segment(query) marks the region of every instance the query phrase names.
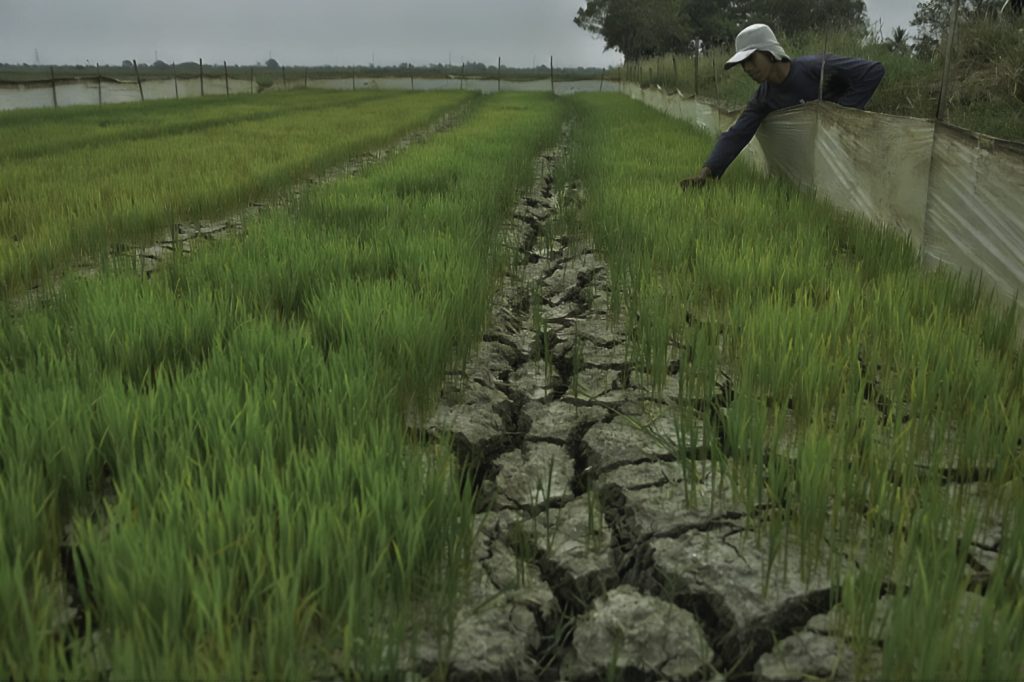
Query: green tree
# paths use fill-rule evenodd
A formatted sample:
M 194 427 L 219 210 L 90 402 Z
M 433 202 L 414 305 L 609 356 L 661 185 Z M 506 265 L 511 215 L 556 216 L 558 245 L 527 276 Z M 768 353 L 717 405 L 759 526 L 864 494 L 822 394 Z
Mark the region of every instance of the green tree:
M 866 28 L 866 8 L 863 0 L 590 0 L 578 10 L 575 23 L 582 28 L 603 37 L 607 48 L 620 50 L 629 60 L 674 51 L 683 51 L 692 39 L 701 38 L 707 45 L 732 41 L 739 30 L 752 23 L 767 23 L 778 32 L 793 33 L 818 28 L 856 25 Z
M 757 23 L 765 23 L 771 26 L 775 31 L 790 34 L 810 30 L 831 28 L 866 27 L 867 16 L 865 2 L 861 0 L 738 0 L 737 5 L 742 7 L 745 20 L 744 24 Z
M 940 40 L 951 21 L 951 16 L 954 0 L 927 0 L 919 3 L 910 24 L 917 29 L 918 40 L 931 41 L 936 42 Z M 1005 0 L 960 0 L 960 20 L 965 21 L 998 15 L 1000 7 L 1004 4 Z
M 680 3 L 676 0 L 591 0 L 578 11 L 575 23 L 586 30 L 600 35 L 605 39 L 606 49 L 618 49 L 629 59 L 637 59 L 672 51 L 681 51 L 690 38 L 691 30 L 682 13 Z
M 910 53 L 909 36 L 908 31 L 901 26 L 897 26 L 892 32 L 891 36 L 884 41 L 884 46 L 892 53 L 904 55 Z

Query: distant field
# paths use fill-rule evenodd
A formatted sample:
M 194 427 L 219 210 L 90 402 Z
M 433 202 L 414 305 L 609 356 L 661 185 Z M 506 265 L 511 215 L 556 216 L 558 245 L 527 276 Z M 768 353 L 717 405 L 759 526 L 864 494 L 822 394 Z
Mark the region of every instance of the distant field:
M 292 66 L 269 68 L 263 65 L 255 66 L 227 65 L 228 78 L 245 80 L 252 79 L 264 85 L 285 80 L 295 83 L 306 79 L 319 79 L 403 77 L 436 78 L 496 78 L 499 72 L 496 64 L 488 66 L 451 64 L 426 67 L 404 66 L 373 67 L 367 66 L 338 67 L 318 66 Z M 126 81 L 135 81 L 135 69 L 131 66 L 52 66 L 56 79 L 75 79 L 103 77 Z M 32 66 L 0 65 L 0 83 L 49 82 L 51 77 L 50 66 Z M 175 74 L 180 77 L 199 77 L 200 71 L 199 63 L 190 62 L 166 67 L 139 64 L 139 75 L 143 80 L 172 78 Z M 578 68 L 560 68 L 556 65 L 554 76 L 558 80 L 600 79 L 603 75 L 608 78 L 618 78 L 618 69 Z M 500 75 L 505 80 L 531 80 L 550 78 L 549 65 L 526 69 L 502 65 Z M 224 76 L 224 63 L 203 64 L 203 74 L 208 77 Z

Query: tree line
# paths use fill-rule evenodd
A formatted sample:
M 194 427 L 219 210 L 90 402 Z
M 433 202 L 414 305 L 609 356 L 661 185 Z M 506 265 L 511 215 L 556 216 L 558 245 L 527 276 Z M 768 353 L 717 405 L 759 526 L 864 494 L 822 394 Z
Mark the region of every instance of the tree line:
M 778 32 L 792 34 L 812 30 L 853 30 L 868 33 L 868 18 L 864 0 L 589 0 L 578 11 L 574 21 L 578 26 L 603 38 L 607 49 L 619 50 L 629 61 L 663 54 L 691 52 L 701 45 L 731 44 L 739 28 L 754 23 L 766 23 Z M 946 28 L 954 0 L 928 0 L 919 3 L 911 24 L 917 29 L 917 39 L 923 48 L 933 48 Z M 961 21 L 995 16 L 1003 12 L 1021 12 L 1024 0 L 961 0 Z M 897 27 L 901 41 L 908 40 L 909 34 L 901 27 Z

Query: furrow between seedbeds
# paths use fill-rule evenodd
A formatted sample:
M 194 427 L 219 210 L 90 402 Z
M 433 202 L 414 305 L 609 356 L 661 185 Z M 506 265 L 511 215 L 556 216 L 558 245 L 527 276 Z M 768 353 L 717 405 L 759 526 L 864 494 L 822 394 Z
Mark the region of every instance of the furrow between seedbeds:
M 507 275 L 493 305 L 492 322 L 476 355 L 451 381 L 425 431 L 452 443 L 469 467 L 477 490 L 474 551 L 468 584 L 453 621 L 435 623 L 425 643 L 411 648 L 406 672 L 428 673 L 443 663 L 449 679 L 593 680 L 612 672 L 644 679 L 723 679 L 720 670 L 742 677 L 772 644 L 830 609 L 830 584 L 803 584 L 793 566 L 762 595 L 762 570 L 772 562 L 751 541 L 750 532 L 763 509 L 750 514 L 732 499 L 727 481 L 711 460 L 719 426 L 701 402 L 681 399 L 677 391 L 653 392 L 651 372 L 630 354 L 627 327 L 613 313 L 608 267 L 582 235 L 565 233 L 572 220 L 556 219 L 561 208 L 571 217 L 584 198 L 572 185 L 555 192 L 554 170 L 565 149 L 544 156 L 533 192 L 524 198 L 505 239 L 519 253 L 519 266 Z M 745 555 L 747 569 L 736 571 L 738 553 Z M 690 543 L 686 550 L 673 556 L 674 543 Z
M 336 107 L 302 108 L 285 115 L 261 120 L 242 121 L 232 125 L 70 151 L 2 164 L 0 173 L 0 290 L 5 293 L 37 283 L 61 268 L 74 266 L 77 259 L 99 257 L 114 245 L 150 240 L 173 223 L 240 209 L 255 200 L 262 200 L 310 173 L 318 173 L 343 160 L 389 144 L 471 98 L 464 93 L 405 93 L 369 98 L 363 93 L 330 93 L 314 100 L 326 103 L 332 97 Z M 298 97 L 295 102 L 310 102 L 310 97 Z
M 149 278 L 115 271 L 68 282 L 52 305 L 20 314 L 0 329 L 0 450 L 5 453 L 0 484 L 2 599 L 17 628 L 0 626 L 0 666 L 15 677 L 248 678 L 308 678 L 319 675 L 386 677 L 399 666 L 399 645 L 425 621 L 448 618 L 469 544 L 472 499 L 446 446 L 410 439 L 405 420 L 430 410 L 449 367 L 477 343 L 486 323 L 490 296 L 509 257 L 493 234 L 530 179 L 532 160 L 557 141 L 567 105 L 548 95 L 506 94 L 483 99 L 464 124 L 346 181 L 316 187 L 289 205 L 262 213 L 240 240 L 225 240 L 169 263 Z

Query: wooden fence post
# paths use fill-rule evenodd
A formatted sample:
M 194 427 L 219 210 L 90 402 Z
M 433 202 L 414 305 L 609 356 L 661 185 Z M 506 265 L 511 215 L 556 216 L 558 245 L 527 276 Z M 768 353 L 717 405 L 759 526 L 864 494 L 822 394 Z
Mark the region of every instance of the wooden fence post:
M 464 90 L 465 72 L 465 61 L 462 62 L 460 81 L 460 90 Z
M 939 122 L 944 122 L 947 114 L 947 106 L 949 83 L 953 53 L 953 44 L 956 38 L 956 33 L 959 15 L 960 0 L 954 0 L 952 11 L 951 25 L 946 34 L 946 47 L 944 61 L 943 72 L 936 118 Z
M 179 93 L 178 82 L 176 74 L 176 63 L 172 62 L 172 76 L 174 84 L 175 94 L 175 100 L 179 99 Z
M 205 96 L 204 71 L 202 58 L 200 58 L 199 63 L 200 76 L 199 77 L 200 80 L 201 96 Z
M 699 73 L 700 51 L 700 40 L 698 39 L 695 46 L 694 73 L 694 93 L 695 99 L 700 94 L 699 86 Z
M 133 59 L 133 65 L 140 95 L 140 101 L 144 102 L 145 101 L 143 89 L 141 79 L 138 68 L 136 60 Z
M 53 66 L 50 66 L 51 85 L 52 93 L 53 104 L 54 108 L 58 107 L 57 99 L 56 84 L 55 74 Z
M 498 59 L 497 82 L 498 92 L 501 92 L 501 59 L 500 55 Z
M 555 92 L 555 82 L 554 78 L 553 59 L 553 54 L 550 58 L 550 70 L 551 86 L 551 90 L 554 95 Z
M 304 73 L 304 88 L 308 88 L 308 71 L 309 73 L 308 67 L 306 67 Z
M 603 85 L 605 78 L 605 73 L 606 69 L 603 68 L 601 74 L 601 79 L 599 88 L 599 92 L 603 92 Z
M 355 92 L 356 88 L 356 73 L 353 69 L 352 76 L 352 91 Z
M 285 89 L 287 88 L 287 84 L 285 67 L 283 64 L 281 67 L 282 75 L 282 79 L 283 83 L 282 88 Z
M 250 94 L 254 94 L 254 67 L 250 67 Z
M 102 98 L 102 76 L 101 72 L 100 67 L 97 60 L 97 76 L 98 96 L 99 106 L 102 106 L 103 103 Z
M 230 96 L 229 83 L 228 72 L 227 68 L 226 59 L 223 63 L 224 72 L 225 86 L 226 95 Z

